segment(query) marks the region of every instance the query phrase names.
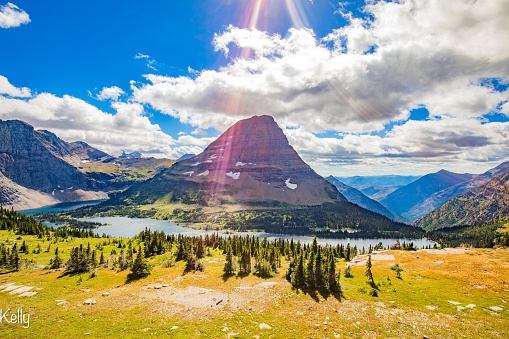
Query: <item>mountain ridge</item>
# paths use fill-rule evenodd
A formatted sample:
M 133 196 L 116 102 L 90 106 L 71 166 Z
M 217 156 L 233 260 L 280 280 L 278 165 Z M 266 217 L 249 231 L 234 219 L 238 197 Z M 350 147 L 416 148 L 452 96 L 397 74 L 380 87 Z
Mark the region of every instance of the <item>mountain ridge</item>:
M 505 217 L 509 215 L 509 171 L 495 177 L 476 188 L 468 192 L 458 196 L 450 200 L 435 210 L 425 216 L 420 218 L 413 223 L 413 225 L 428 230 L 432 230 L 445 228 L 462 225 L 475 225 L 493 221 Z
M 368 197 L 364 195 L 361 191 L 354 188 L 350 186 L 345 184 L 336 178 L 331 175 L 325 179 L 335 185 L 338 190 L 348 199 L 348 201 L 356 204 L 368 210 L 381 214 L 394 221 L 405 223 L 411 223 L 403 217 L 397 215 L 386 208 L 381 204 L 375 200 Z
M 425 214 L 421 211 L 413 208 L 435 193 L 471 179 L 474 175 L 470 174 L 461 174 L 455 173 L 445 170 L 441 170 L 437 172 L 428 174 L 411 183 L 396 190 L 380 201 L 380 203 L 391 211 L 411 221 L 414 221 Z

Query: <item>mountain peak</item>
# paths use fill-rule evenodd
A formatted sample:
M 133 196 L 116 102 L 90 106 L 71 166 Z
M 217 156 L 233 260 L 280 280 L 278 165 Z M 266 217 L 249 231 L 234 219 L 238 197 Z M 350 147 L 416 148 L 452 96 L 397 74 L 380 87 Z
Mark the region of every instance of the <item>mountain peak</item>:
M 188 187 L 197 185 L 218 196 L 217 191 L 221 192 L 220 196 L 229 196 L 232 201 L 243 202 L 276 201 L 298 205 L 318 205 L 326 202 L 339 201 L 346 201 L 339 191 L 319 175 L 304 162 L 289 143 L 281 128 L 277 124 L 271 116 L 263 115 L 239 121 L 229 128 L 201 153 L 193 158 L 181 160 L 160 176 L 171 180 L 178 180 L 175 185 Z M 175 186 L 170 189 L 176 191 Z

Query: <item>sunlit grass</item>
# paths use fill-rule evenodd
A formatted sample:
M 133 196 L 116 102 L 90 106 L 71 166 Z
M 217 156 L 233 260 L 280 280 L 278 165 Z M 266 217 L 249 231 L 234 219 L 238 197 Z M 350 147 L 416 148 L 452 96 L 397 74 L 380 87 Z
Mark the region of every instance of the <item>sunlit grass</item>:
M 148 262 L 156 267 L 148 278 L 126 284 L 128 270 L 122 271 L 109 268 L 97 268 L 98 276 L 91 279 L 89 274 L 65 275 L 63 271 L 44 270 L 40 267 L 1 274 L 0 281 L 34 287 L 37 294 L 29 298 L 21 298 L 8 292 L 0 293 L 0 308 L 22 309 L 31 315 L 30 329 L 23 329 L 20 324 L 1 324 L 2 336 L 39 338 L 54 337 L 80 337 L 89 333 L 91 337 L 158 337 L 187 338 L 201 336 L 214 338 L 227 336 L 243 338 L 256 336 L 278 338 L 299 337 L 328 338 L 341 337 L 365 338 L 370 337 L 421 337 L 440 338 L 463 337 L 504 338 L 509 331 L 508 293 L 509 273 L 509 250 L 477 249 L 465 254 L 434 254 L 422 252 L 391 251 L 396 257 L 395 261 L 373 261 L 373 274 L 379 293 L 379 297 L 370 297 L 370 288 L 364 275 L 365 267 L 352 267 L 354 278 L 340 278 L 345 298 L 341 300 L 318 293 L 293 289 L 283 276 L 288 264 L 285 260 L 279 274 L 267 280 L 252 275 L 223 277 L 223 254 L 213 251 L 214 256 L 205 258 L 205 272 L 183 274 L 183 261 L 168 269 L 160 266 L 166 254 L 150 258 Z M 108 239 L 74 239 L 51 244 L 50 252 L 44 252 L 51 242 L 30 236 L 19 237 L 7 231 L 0 231 L 0 239 L 20 244 L 24 239 L 32 253 L 21 257 L 36 261 L 36 265 L 47 265 L 58 245 L 63 260 L 68 260 L 70 248 L 81 245 L 94 247 Z M 190 288 L 201 288 L 228 296 L 223 307 L 203 308 L 175 303 L 170 300 Z M 404 269 L 400 280 L 390 268 L 396 261 Z M 112 249 L 119 251 L 114 244 L 104 246 L 103 252 L 108 256 Z M 169 284 L 167 289 L 145 289 L 149 285 Z M 262 282 L 273 282 L 277 284 L 262 288 L 255 287 Z M 89 298 L 96 300 L 96 305 L 83 305 L 83 301 Z M 39 242 L 42 250 L 40 254 L 32 254 Z M 501 306 L 504 311 L 491 311 L 490 306 Z M 336 265 L 344 272 L 345 262 L 340 261 Z M 475 308 L 457 310 L 469 304 L 475 304 Z M 56 300 L 66 300 L 64 304 L 58 305 Z M 197 301 L 203 296 L 196 294 Z M 171 293 L 170 299 L 163 299 Z

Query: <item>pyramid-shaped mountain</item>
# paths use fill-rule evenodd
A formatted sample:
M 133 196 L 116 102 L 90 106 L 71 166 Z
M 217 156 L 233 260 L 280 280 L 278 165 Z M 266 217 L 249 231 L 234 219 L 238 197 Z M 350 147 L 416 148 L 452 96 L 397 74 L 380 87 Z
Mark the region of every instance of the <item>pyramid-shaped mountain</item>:
M 130 189 L 123 194 L 113 199 L 111 203 L 151 204 L 155 203 L 164 204 L 178 203 L 214 206 L 225 204 L 260 205 L 279 203 L 294 205 L 318 205 L 328 202 L 347 201 L 337 189 L 320 176 L 308 165 L 304 162 L 290 144 L 283 132 L 271 116 L 263 115 L 239 121 L 208 146 L 202 153 L 191 158 L 182 160 L 153 178 Z

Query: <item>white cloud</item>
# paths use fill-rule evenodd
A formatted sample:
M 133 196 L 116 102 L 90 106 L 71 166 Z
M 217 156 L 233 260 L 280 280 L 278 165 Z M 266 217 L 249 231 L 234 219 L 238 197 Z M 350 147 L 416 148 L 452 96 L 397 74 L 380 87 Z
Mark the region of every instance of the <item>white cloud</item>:
M 196 146 L 180 146 L 178 147 L 173 147 L 170 152 L 169 151 L 168 157 L 172 159 L 177 159 L 186 154 L 193 154 L 197 155 L 203 151 L 203 148 Z
M 350 25 L 335 31 L 321 41 L 309 29 L 291 30 L 286 38 L 263 32 L 232 27 L 214 38 L 215 49 L 228 55 L 230 45 L 253 50 L 254 57 L 247 59 L 233 59 L 224 69 L 202 71 L 196 78 L 147 75 L 148 84 L 133 88 L 134 98 L 182 121 L 203 128 L 212 125 L 221 131 L 238 119 L 256 114 L 271 114 L 284 126 L 293 126 L 302 123 L 311 131 L 369 132 L 384 129 L 384 125 L 393 121 L 405 121 L 408 117 L 408 110 L 423 105 L 428 106 L 433 116 L 481 117 L 509 98 L 509 92 L 500 93 L 480 84 L 484 78 L 509 79 L 509 24 L 507 19 L 509 12 L 504 0 L 460 1 L 444 2 L 417 0 L 397 3 L 378 2 L 365 8 L 375 17 L 371 23 L 350 16 Z M 332 41 L 337 48 L 330 50 L 325 44 Z M 375 52 L 365 54 L 372 46 Z
M 307 152 L 307 158 L 318 163 L 364 163 L 385 161 L 394 164 L 398 162 L 448 161 L 465 162 L 493 161 L 507 157 L 507 123 L 486 123 L 486 116 L 494 111 L 508 115 L 509 90 L 500 92 L 486 83 L 485 79 L 496 79 L 501 83 L 509 81 L 509 7 L 506 0 L 451 1 L 421 0 L 404 0 L 396 2 L 369 2 L 365 8 L 369 21 L 343 13 L 350 23 L 319 40 L 310 29 L 291 29 L 285 37 L 259 31 L 230 27 L 214 37 L 214 48 L 229 58 L 232 47 L 252 50 L 251 57 L 230 59 L 226 66 L 217 70 L 203 70 L 193 78 L 146 75 L 147 84 L 132 84 L 133 99 L 198 128 L 214 127 L 221 132 L 237 120 L 259 114 L 271 114 L 282 127 L 292 127 L 288 137 L 299 135 L 292 140 L 298 151 Z M 431 115 L 427 121 L 411 121 L 409 111 L 419 107 L 426 107 Z M 345 134 L 342 138 L 319 138 L 317 132 L 332 131 Z M 382 137 L 374 134 L 394 122 L 398 125 Z
M 202 136 L 207 134 L 208 133 L 203 130 L 199 128 L 198 128 L 196 129 L 192 132 L 191 133 L 191 134 L 196 135 L 202 135 Z
M 197 146 L 205 148 L 207 146 L 212 142 L 217 139 L 216 137 L 198 138 L 188 135 L 181 135 L 183 136 L 179 136 L 177 142 L 180 144 L 190 145 Z
M 446 164 L 463 164 L 466 172 L 486 170 L 509 158 L 509 123 L 491 122 L 486 122 L 481 119 L 474 119 L 444 118 L 439 120 L 423 121 L 410 121 L 400 126 L 396 126 L 384 137 L 367 134 L 348 134 L 340 138 L 321 138 L 301 128 L 284 130 L 290 142 L 304 159 L 317 166 L 338 166 L 328 171 L 338 171 L 345 170 L 345 166 L 361 171 L 367 168 L 382 170 L 383 166 L 390 173 L 424 173 L 441 169 Z M 488 163 L 482 166 L 482 162 Z
M 38 129 L 48 129 L 66 141 L 84 141 L 101 150 L 113 155 L 119 155 L 122 150 L 127 148 L 141 152 L 158 150 L 164 154 L 172 152 L 170 146 L 175 144 L 175 140 L 161 131 L 158 125 L 152 124 L 144 114 L 144 110 L 141 104 L 116 102 L 111 105 L 116 111 L 116 115 L 103 112 L 82 100 L 66 95 L 60 97 L 47 93 L 41 93 L 29 100 L 14 99 L 0 96 L 0 119 L 17 119 L 25 121 Z
M 23 10 L 11 3 L 6 3 L 8 4 L 4 6 L 0 6 L 0 27 L 3 28 L 18 27 L 22 24 L 26 24 L 31 21 L 28 14 Z
M 157 71 L 157 69 L 153 66 L 157 64 L 156 60 L 152 59 L 149 55 L 146 55 L 139 53 L 133 58 L 138 59 L 145 59 L 147 60 L 147 64 L 146 66 L 151 69 Z
M 111 86 L 113 87 L 104 87 L 101 91 L 96 97 L 97 99 L 102 101 L 109 100 L 118 101 L 118 98 L 125 93 L 122 89 L 116 86 Z
M 31 90 L 25 87 L 21 88 L 14 87 L 16 86 L 11 85 L 6 77 L 0 75 L 0 94 L 7 94 L 8 96 L 15 97 L 20 97 L 24 98 L 31 97 Z

